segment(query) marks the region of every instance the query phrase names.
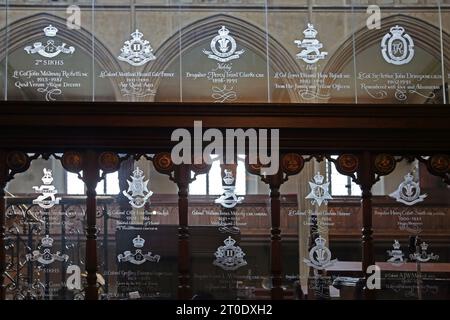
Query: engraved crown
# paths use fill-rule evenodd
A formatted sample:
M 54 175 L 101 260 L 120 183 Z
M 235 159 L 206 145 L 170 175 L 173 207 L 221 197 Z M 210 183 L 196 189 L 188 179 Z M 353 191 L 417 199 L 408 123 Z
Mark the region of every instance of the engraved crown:
M 324 176 L 321 175 L 320 172 L 316 172 L 318 173 L 314 176 L 314 180 L 316 184 L 322 184 L 324 180 Z
M 324 247 L 326 242 L 326 240 L 320 236 L 319 237 L 315 239 L 316 246 L 320 247 Z
M 422 250 L 425 251 L 428 249 L 428 244 L 426 242 L 422 242 L 421 245 L 420 244 Z
M 143 247 L 145 243 L 145 239 L 141 238 L 140 235 L 136 235 L 138 236 L 132 240 L 133 242 L 134 247 L 137 248 L 141 248 Z
M 228 247 L 233 246 L 236 242 L 235 240 L 231 238 L 231 236 L 228 237 L 228 238 L 224 240 L 224 244 Z
M 44 168 L 43 171 L 44 174 L 41 180 L 42 180 L 45 185 L 48 185 L 52 183 L 53 182 L 52 171 L 48 169 Z
M 143 172 L 139 167 L 135 167 L 137 168 L 133 171 L 133 177 L 136 178 L 141 178 L 143 176 Z
M 405 30 L 404 29 L 404 28 L 397 25 L 395 27 L 391 27 L 390 30 L 390 32 L 394 35 L 399 35 L 403 34 Z
M 406 183 L 407 182 L 412 182 L 414 178 L 414 176 L 410 173 L 409 173 L 404 177 Z
M 136 29 L 137 30 L 132 33 L 131 32 L 131 36 L 134 38 L 132 39 L 141 39 L 143 37 L 143 33 L 142 33 L 138 31 L 140 30 Z
M 46 36 L 50 37 L 54 37 L 58 31 L 59 30 L 55 27 L 51 25 L 48 26 L 43 29 Z
M 225 169 L 224 171 L 225 175 L 223 179 L 223 180 L 226 185 L 230 185 L 234 182 L 234 178 L 232 174 L 232 171 Z
M 393 248 L 397 250 L 400 249 L 400 244 L 398 240 L 394 240 Z
M 218 32 L 220 36 L 227 36 L 229 34 L 229 30 L 224 26 L 222 26 L 220 30 Z
M 315 29 L 313 25 L 314 24 L 308 23 L 308 28 L 303 31 L 305 38 L 315 38 L 318 32 Z
M 52 247 L 53 245 L 54 240 L 50 237 L 48 236 L 50 235 L 46 235 L 45 237 L 41 239 L 41 243 L 42 247 Z

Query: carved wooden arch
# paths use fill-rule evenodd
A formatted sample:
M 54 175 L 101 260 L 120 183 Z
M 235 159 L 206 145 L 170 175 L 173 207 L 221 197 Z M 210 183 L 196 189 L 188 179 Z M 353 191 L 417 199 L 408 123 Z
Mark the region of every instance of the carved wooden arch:
M 396 24 L 403 26 L 409 35 L 413 38 L 415 46 L 419 47 L 431 55 L 437 60 L 441 60 L 440 31 L 439 27 L 433 25 L 427 22 L 417 18 L 400 14 L 384 17 L 381 21 L 381 29 L 368 30 L 365 26 L 358 30 L 343 43 L 330 58 L 323 72 L 341 72 L 346 65 L 353 59 L 353 42 L 358 43 L 358 47 L 355 46 L 355 55 L 374 45 L 378 45 L 385 34 L 389 33 L 391 27 Z M 445 44 L 450 40 L 450 36 L 443 31 L 443 40 Z M 449 55 L 444 55 L 444 62 L 446 67 L 450 66 Z
M 146 65 L 144 72 L 155 72 L 163 70 L 175 61 L 182 54 L 207 39 L 209 40 L 216 36 L 218 31 L 223 24 L 234 31 L 233 36 L 238 42 L 249 48 L 256 54 L 265 60 L 267 57 L 267 52 L 270 52 L 270 67 L 277 70 L 289 71 L 295 73 L 303 72 L 295 59 L 282 44 L 263 29 L 245 20 L 225 14 L 217 14 L 206 18 L 197 20 L 183 28 L 181 32 L 177 32 L 169 38 L 154 52 L 158 58 L 152 63 Z M 180 51 L 180 36 L 182 40 L 182 47 Z M 268 51 L 266 45 L 267 41 L 269 46 Z
M 58 38 L 68 42 L 70 44 L 76 44 L 76 48 L 91 56 L 94 51 L 95 63 L 105 70 L 115 70 L 122 71 L 121 67 L 116 58 L 106 46 L 89 31 L 82 27 L 74 32 L 66 28 L 66 20 L 58 16 L 43 12 L 26 17 L 13 22 L 0 30 L 0 61 L 5 58 L 7 51 L 12 52 L 25 46 L 33 42 L 36 37 L 41 37 L 43 28 L 51 24 L 58 28 Z M 117 84 L 111 86 L 117 97 L 118 93 Z M 7 32 L 9 41 L 7 46 L 5 41 Z M 93 49 L 93 40 L 95 44 Z

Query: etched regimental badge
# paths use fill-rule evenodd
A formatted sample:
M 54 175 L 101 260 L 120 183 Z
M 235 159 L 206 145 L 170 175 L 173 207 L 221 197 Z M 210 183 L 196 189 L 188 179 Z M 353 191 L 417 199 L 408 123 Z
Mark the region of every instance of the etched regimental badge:
M 216 258 L 213 263 L 215 265 L 223 269 L 223 270 L 232 271 L 236 270 L 241 267 L 247 265 L 247 263 L 244 258 L 245 254 L 239 246 L 235 246 L 236 241 L 229 236 L 224 242 L 225 246 L 220 246 L 214 254 Z
M 419 247 L 418 245 L 416 248 L 416 252 L 412 254 L 410 254 L 410 258 L 412 261 L 423 262 L 427 262 L 431 260 L 438 260 L 440 256 L 433 254 L 435 253 L 429 253 L 427 252 L 428 248 L 428 244 L 426 242 L 422 242 Z
M 297 44 L 298 48 L 302 48 L 302 51 L 296 55 L 297 59 L 300 59 L 309 64 L 314 64 L 323 59 L 328 55 L 328 52 L 322 52 L 319 50 L 323 48 L 323 44 L 319 42 L 316 38 L 318 32 L 311 23 L 308 23 L 308 27 L 303 32 L 304 36 L 304 40 L 294 40 L 295 44 Z
M 238 197 L 235 193 L 235 186 L 233 185 L 235 178 L 234 178 L 231 170 L 229 170 L 225 169 L 225 175 L 223 179 L 224 185 L 223 184 L 224 193 L 219 198 L 215 200 L 215 203 L 219 204 L 226 208 L 230 209 L 233 208 L 244 200 L 244 197 Z
M 389 29 L 391 33 L 387 33 L 383 38 L 381 42 L 381 47 L 382 55 L 385 61 L 391 64 L 397 65 L 401 65 L 406 64 L 410 62 L 414 56 L 414 43 L 412 38 L 406 33 L 404 28 L 397 25 Z
M 427 194 L 420 195 L 421 190 L 418 182 L 414 182 L 413 174 L 409 173 L 404 177 L 404 181 L 400 183 L 398 189 L 394 192 L 390 194 L 390 197 L 395 198 L 397 201 L 409 206 L 413 205 L 424 200 L 427 196 Z
M 48 235 L 41 239 L 41 243 L 40 247 L 44 250 L 41 252 L 38 250 L 33 251 L 32 254 L 27 254 L 26 257 L 27 261 L 36 261 L 44 265 L 48 265 L 56 261 L 68 261 L 69 256 L 66 254 L 62 254 L 58 251 L 55 253 L 51 253 L 51 249 L 53 245 L 54 240 Z
M 147 254 L 142 253 L 142 249 L 145 243 L 145 239 L 141 238 L 138 234 L 137 237 L 132 240 L 135 250 L 134 254 L 129 251 L 125 251 L 124 253 L 117 256 L 119 262 L 129 262 L 136 265 L 140 265 L 146 262 L 146 261 L 159 263 L 160 259 L 160 255 L 154 255 L 150 252 L 146 253 Z
M 33 200 L 33 204 L 37 204 L 44 209 L 48 209 L 52 208 L 55 204 L 59 204 L 61 197 L 54 197 L 57 193 L 57 189 L 52 185 L 53 179 L 52 175 L 52 171 L 45 168 L 43 170 L 44 175 L 41 179 L 43 183 L 40 187 L 32 186 L 36 193 L 43 193 L 39 196 Z
M 58 30 L 55 26 L 49 25 L 43 29 L 45 36 L 49 38 L 45 44 L 41 42 L 36 42 L 31 46 L 27 46 L 23 49 L 29 54 L 33 54 L 37 53 L 42 56 L 48 58 L 52 58 L 56 57 L 60 54 L 72 54 L 75 52 L 75 48 L 72 46 L 68 46 L 64 43 L 57 44 L 54 38 L 55 38 Z
M 119 60 L 126 62 L 133 66 L 141 66 L 146 63 L 152 60 L 155 60 L 156 58 L 152 52 L 153 50 L 149 42 L 149 41 L 142 39 L 143 35 L 137 28 L 136 31 L 131 34 L 132 39 L 124 41 L 124 45 L 121 49 L 121 53 L 118 57 Z
M 315 239 L 315 246 L 310 250 L 309 255 L 309 259 L 304 258 L 304 262 L 309 266 L 315 269 L 319 270 L 323 270 L 333 265 L 338 260 L 336 259 L 331 260 L 331 251 L 325 246 L 326 240 L 320 236 Z
M 210 44 L 211 51 L 205 50 L 204 48 L 203 52 L 208 56 L 208 58 L 216 60 L 220 62 L 228 62 L 232 60 L 237 59 L 246 51 L 242 50 L 237 51 L 237 46 L 236 42 L 233 37 L 229 35 L 229 30 L 223 25 L 219 31 L 218 30 L 219 35 L 215 36 L 212 40 Z
M 314 177 L 314 182 L 309 182 L 310 188 L 311 188 L 311 192 L 307 195 L 305 199 L 311 199 L 311 203 L 320 206 L 322 203 L 327 204 L 328 200 L 332 200 L 333 199 L 330 194 L 329 191 L 329 182 L 324 182 L 324 176 L 322 176 L 319 171 Z
M 129 199 L 130 205 L 134 208 L 142 208 L 153 193 L 152 191 L 149 191 L 147 187 L 149 180 L 144 181 L 143 171 L 136 167 L 131 178 L 133 180 L 127 180 L 128 186 L 128 191 L 123 190 L 123 195 Z
M 398 240 L 394 240 L 393 249 L 394 250 L 387 250 L 387 252 L 390 257 L 387 261 L 393 264 L 398 265 L 403 264 L 404 260 L 404 255 L 401 249 L 400 248 L 400 244 Z

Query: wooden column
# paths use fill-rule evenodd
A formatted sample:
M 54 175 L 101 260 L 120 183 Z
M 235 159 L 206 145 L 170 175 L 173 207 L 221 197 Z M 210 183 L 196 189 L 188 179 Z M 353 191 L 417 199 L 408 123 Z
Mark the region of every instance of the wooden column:
M 7 177 L 8 171 L 6 163 L 6 154 L 2 149 L 0 152 L 0 300 L 5 300 L 6 294 L 6 290 L 4 280 L 5 280 L 6 262 L 5 242 L 4 241 L 6 235 L 5 218 L 6 203 L 5 198 L 5 189 L 7 181 Z
M 86 263 L 87 281 L 87 286 L 85 290 L 85 294 L 86 300 L 98 300 L 97 273 L 98 269 L 97 262 L 97 241 L 96 214 L 97 210 L 96 199 L 96 187 L 100 178 L 99 177 L 98 156 L 96 152 L 92 151 L 88 151 L 84 154 L 83 161 L 83 180 L 86 186 L 86 193 L 87 197 L 86 202 L 86 215 L 87 219 L 86 230 L 86 255 L 85 259 Z
M 359 180 L 362 193 L 361 199 L 362 217 L 362 270 L 365 280 L 366 285 L 367 284 L 367 280 L 370 275 L 366 273 L 367 269 L 370 265 L 375 265 L 373 236 L 372 221 L 372 194 L 371 190 L 375 180 L 371 154 L 368 152 L 364 152 L 361 161 L 361 169 L 359 173 Z M 365 284 L 364 295 L 365 299 L 375 299 L 375 290 L 369 290 Z
M 272 280 L 271 299 L 274 300 L 283 300 L 282 277 L 282 245 L 281 240 L 280 217 L 281 206 L 280 197 L 280 187 L 283 182 L 283 175 L 280 170 L 279 173 L 275 175 L 269 176 L 267 180 L 269 184 L 270 190 L 271 235 L 271 249 L 270 253 L 271 265 L 271 274 Z
M 178 254 L 178 276 L 179 280 L 178 291 L 178 299 L 185 300 L 192 298 L 192 292 L 190 284 L 190 265 L 189 242 L 188 215 L 188 195 L 191 170 L 189 165 L 180 164 L 182 165 L 175 167 L 175 174 L 174 179 L 178 187 L 178 200 L 179 220 L 178 237 L 179 241 Z

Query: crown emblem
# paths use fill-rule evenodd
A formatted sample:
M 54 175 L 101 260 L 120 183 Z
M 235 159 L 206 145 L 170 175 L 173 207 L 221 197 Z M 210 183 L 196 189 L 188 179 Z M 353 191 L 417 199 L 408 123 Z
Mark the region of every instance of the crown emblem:
M 429 245 L 425 242 L 422 242 L 420 246 L 421 246 L 421 250 L 426 251 L 427 251 Z
M 57 45 L 53 39 L 49 39 L 45 45 L 41 42 L 36 42 L 31 46 L 27 46 L 23 49 L 29 54 L 33 54 L 37 53 L 42 56 L 48 58 L 52 58 L 57 56 L 61 53 L 69 54 L 73 54 L 75 52 L 75 48 L 73 46 L 67 47 L 65 43 L 61 43 L 61 45 Z M 55 37 L 58 31 L 56 27 L 49 25 L 43 29 L 45 36 L 50 38 Z
M 144 254 L 142 251 L 142 249 L 146 241 L 138 235 L 132 240 L 133 245 L 136 249 L 134 254 L 128 250 L 122 253 L 117 256 L 119 262 L 129 262 L 136 265 L 140 265 L 146 262 L 146 261 L 159 263 L 161 256 L 159 255 L 152 255 L 152 251 Z
M 314 27 L 313 24 L 309 23 L 306 25 L 308 26 L 307 29 L 304 30 L 303 33 L 305 37 L 305 38 L 312 39 L 316 38 L 316 37 L 318 33 Z
M 304 36 L 304 40 L 295 40 L 294 43 L 297 44 L 298 48 L 302 48 L 302 51 L 296 55 L 297 59 L 300 59 L 309 64 L 314 64 L 323 59 L 328 55 L 328 52 L 321 52 L 320 49 L 323 48 L 323 44 L 319 42 L 316 38 L 318 32 L 311 23 L 307 23 L 307 27 L 303 32 Z
M 414 176 L 410 173 L 404 176 L 404 181 L 400 183 L 396 191 L 390 194 L 389 196 L 396 199 L 396 201 L 404 204 L 410 206 L 423 201 L 427 196 L 427 194 L 420 195 L 421 190 L 418 182 L 414 182 Z
M 388 262 L 390 262 L 395 265 L 399 265 L 403 263 L 404 261 L 403 257 L 404 255 L 402 251 L 400 249 L 400 244 L 398 240 L 394 240 L 393 249 L 394 250 L 387 250 L 387 254 L 388 253 L 390 257 L 387 261 Z
M 53 246 L 53 244 L 54 240 L 50 237 L 48 236 L 50 235 L 46 235 L 45 237 L 41 239 L 41 243 L 42 247 L 44 247 L 48 248 Z
M 214 37 L 211 41 L 210 45 L 211 51 L 205 50 L 204 48 L 203 53 L 205 54 L 211 59 L 221 62 L 228 62 L 235 59 L 238 59 L 243 52 L 244 54 L 244 50 L 236 51 L 237 45 L 235 39 L 229 34 L 230 32 L 225 26 L 221 26 L 221 27 L 218 31 L 218 35 Z
M 232 171 L 230 170 L 225 169 L 224 171 L 225 175 L 223 179 L 224 183 L 227 185 L 231 185 L 234 181 L 235 179 L 232 174 Z
M 404 28 L 397 25 L 395 26 L 390 28 L 390 32 L 395 36 L 399 36 L 403 34 L 405 30 Z
M 324 178 L 325 177 L 321 175 L 320 172 L 316 172 L 318 173 L 314 176 L 314 180 L 316 184 L 323 184 Z
M 42 253 L 38 250 L 34 250 L 33 252 L 26 255 L 27 261 L 36 261 L 44 265 L 48 265 L 56 261 L 68 261 L 69 256 L 66 254 L 62 254 L 58 251 L 55 253 L 51 253 L 51 248 L 53 245 L 54 240 L 47 234 L 41 240 L 41 247 L 44 248 Z
M 315 239 L 315 246 L 310 250 L 309 255 L 309 259 L 304 258 L 304 262 L 309 266 L 315 269 L 319 270 L 323 270 L 333 265 L 338 259 L 331 260 L 331 252 L 325 245 L 326 241 L 323 237 L 319 236 L 319 237 Z
M 142 40 L 143 34 L 137 28 L 131 35 L 132 39 L 124 41 L 124 45 L 121 49 L 121 53 L 118 57 L 119 60 L 126 62 L 134 66 L 141 66 L 146 63 L 152 60 L 155 60 L 156 58 L 152 52 L 153 50 L 148 40 Z
M 51 25 L 48 26 L 43 29 L 43 30 L 46 36 L 48 37 L 52 37 L 56 36 L 56 34 L 58 31 L 59 30 L 55 27 Z
M 141 238 L 139 234 L 137 237 L 132 240 L 133 244 L 135 248 L 141 248 L 143 247 L 145 243 L 145 239 Z
M 228 35 L 229 34 L 229 30 L 224 26 L 222 26 L 220 30 L 218 32 L 221 37 L 224 37 Z
M 137 179 L 143 177 L 143 172 L 139 167 L 135 167 L 137 168 L 133 171 L 133 177 Z
M 216 258 L 212 264 L 219 267 L 224 270 L 230 271 L 234 271 L 243 266 L 248 265 L 244 258 L 245 254 L 239 246 L 235 246 L 236 241 L 230 236 L 224 240 L 224 246 L 220 246 L 214 254 Z
M 329 193 L 329 182 L 324 183 L 324 176 L 321 175 L 320 172 L 316 172 L 318 173 L 313 177 L 314 183 L 313 181 L 309 182 L 310 188 L 311 188 L 311 192 L 307 195 L 305 199 L 311 199 L 311 202 L 313 205 L 316 204 L 319 206 L 323 203 L 327 203 L 328 201 L 333 199 Z
M 147 201 L 154 192 L 148 190 L 148 184 L 149 180 L 144 181 L 144 175 L 142 170 L 137 166 L 131 177 L 131 181 L 127 179 L 128 186 L 128 190 L 122 192 L 123 195 L 128 198 L 130 205 L 134 208 L 140 208 L 144 207 Z
M 381 42 L 381 47 L 382 55 L 385 61 L 391 64 L 397 65 L 401 65 L 406 64 L 410 62 L 414 56 L 414 41 L 409 35 L 405 33 L 405 29 L 398 25 L 394 25 L 396 26 L 390 28 L 390 33 L 387 33 L 383 38 Z
M 55 205 L 60 203 L 61 197 L 56 197 L 57 192 L 56 188 L 52 185 L 53 179 L 51 170 L 44 168 L 43 171 L 43 175 L 42 180 L 43 184 L 39 187 L 35 186 L 32 186 L 36 193 L 43 193 L 39 196 L 33 200 L 33 204 L 38 204 L 41 208 L 45 209 L 49 209 Z

